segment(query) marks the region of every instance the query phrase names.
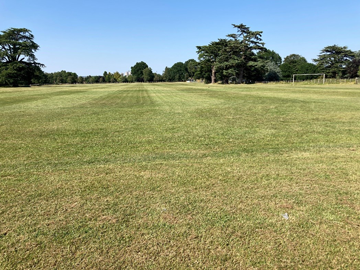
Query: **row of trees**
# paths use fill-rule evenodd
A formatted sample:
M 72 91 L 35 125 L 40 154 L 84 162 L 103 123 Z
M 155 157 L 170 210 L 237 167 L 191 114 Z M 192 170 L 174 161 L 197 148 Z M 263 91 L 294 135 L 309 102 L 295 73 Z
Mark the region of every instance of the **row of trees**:
M 162 81 L 173 82 L 199 79 L 208 82 L 238 83 L 260 81 L 269 81 L 288 80 L 295 74 L 324 73 L 331 78 L 352 78 L 360 75 L 360 51 L 356 52 L 349 50 L 346 46 L 342 47 L 337 45 L 328 46 L 321 50 L 317 58 L 313 59 L 314 63 L 308 63 L 305 58 L 297 54 L 292 54 L 282 59 L 279 54 L 272 50 L 267 49 L 262 39 L 262 31 L 253 31 L 244 24 L 233 25 L 237 33 L 229 34 L 224 38 L 211 42 L 207 45 L 197 46 L 198 60 L 190 59 L 185 62 L 178 62 L 170 67 L 166 67 L 162 74 L 154 73 L 150 67 L 143 61 L 136 63 L 131 69 L 131 75 L 127 76 L 118 72 L 104 72 L 102 76 L 91 76 L 83 77 L 71 72 L 63 71 L 52 73 L 44 73 L 42 69 L 44 65 L 36 61 L 35 52 L 39 49 L 39 45 L 35 43 L 31 31 L 25 28 L 12 28 L 1 32 L 0 37 L 0 85 L 9 85 L 13 86 L 35 84 L 91 83 L 140 82 L 158 82 Z
M 350 50 L 345 46 L 343 47 L 335 45 L 331 45 L 333 46 L 328 46 L 322 49 L 318 57 L 314 61 L 321 72 L 325 73 L 328 77 L 335 78 L 352 78 L 360 75 L 360 51 L 355 52 Z
M 293 74 L 325 73 L 327 77 L 332 78 L 352 78 L 360 76 L 360 51 L 354 52 L 348 49 L 346 46 L 342 47 L 335 45 L 331 45 L 333 46 L 328 46 L 321 50 L 320 54 L 318 56 L 314 61 L 317 64 L 308 63 L 306 59 L 301 56 L 296 54 L 292 54 L 288 56 L 284 59 L 284 63 L 280 67 L 282 74 L 282 79 L 290 79 Z
M 131 73 L 133 77 L 133 82 L 150 82 L 154 81 L 157 82 L 161 81 L 172 82 L 179 82 L 194 78 L 196 71 L 198 67 L 198 63 L 195 59 L 190 59 L 184 63 L 180 62 L 175 63 L 172 67 L 165 67 L 163 74 L 153 73 L 151 68 L 144 62 L 139 62 L 134 65 L 131 69 Z
M 280 55 L 274 51 L 266 48 L 255 43 L 255 47 L 248 44 L 230 44 L 234 42 L 240 42 L 238 38 L 240 35 L 250 43 L 251 38 L 247 36 L 251 29 L 241 26 L 238 36 L 229 35 L 232 39 L 221 39 L 217 42 L 212 42 L 208 45 L 204 46 L 198 46 L 199 62 L 194 59 L 190 59 L 183 63 L 179 61 L 170 67 L 166 67 L 162 74 L 154 73 L 150 67 L 143 61 L 136 63 L 131 69 L 131 75 L 127 76 L 117 71 L 113 73 L 105 71 L 102 76 L 90 76 L 82 77 L 77 75 L 76 73 L 63 71 L 52 73 L 45 73 L 37 72 L 37 76 L 32 81 L 33 83 L 46 84 L 79 83 L 111 83 L 144 82 L 182 82 L 188 80 L 200 79 L 209 82 L 222 81 L 223 83 L 236 82 L 269 81 L 290 80 L 294 74 L 326 73 L 327 77 L 332 78 L 352 78 L 360 75 L 360 51 L 353 52 L 345 47 L 340 47 L 335 45 L 326 47 L 322 50 L 318 58 L 313 60 L 318 64 L 308 63 L 306 59 L 300 55 L 294 54 L 285 57 L 283 62 Z M 242 57 L 241 48 L 243 47 L 246 53 Z M 318 76 L 307 77 L 302 78 L 311 79 Z M 256 53 L 251 49 L 258 48 Z M 297 78 L 302 79 L 301 75 Z M 260 34 L 259 32 L 252 35 Z
M 216 81 L 221 81 L 224 83 L 235 82 L 239 83 L 265 80 L 268 81 L 287 80 L 291 78 L 293 74 L 325 73 L 327 77 L 334 78 L 352 78 L 360 75 L 360 51 L 356 52 L 350 50 L 345 46 L 343 47 L 335 45 L 325 47 L 314 61 L 317 64 L 308 63 L 306 59 L 300 55 L 296 54 L 292 54 L 286 57 L 283 63 L 279 54 L 266 48 L 264 42 L 262 42 L 262 31 L 251 31 L 250 28 L 243 24 L 238 25 L 232 24 L 237 33 L 229 34 L 225 38 L 214 41 L 204 46 L 197 46 L 197 52 L 199 55 L 199 69 L 197 75 L 212 83 Z

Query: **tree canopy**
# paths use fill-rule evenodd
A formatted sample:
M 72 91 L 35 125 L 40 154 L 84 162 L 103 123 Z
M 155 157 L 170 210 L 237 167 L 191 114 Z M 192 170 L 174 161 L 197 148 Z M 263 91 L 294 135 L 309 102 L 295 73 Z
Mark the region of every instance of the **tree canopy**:
M 186 70 L 187 73 L 189 78 L 193 79 L 194 78 L 196 73 L 198 69 L 198 62 L 194 59 L 190 59 L 188 60 L 184 63 Z
M 298 54 L 290 54 L 284 58 L 284 60 L 280 67 L 282 74 L 282 78 L 285 79 L 289 80 L 292 78 L 293 74 L 304 74 L 319 73 L 318 67 L 316 65 L 307 62 L 306 58 Z M 297 77 L 301 79 L 303 77 Z M 313 78 L 311 77 L 306 77 L 309 78 Z
M 61 84 L 66 83 L 73 84 L 78 82 L 78 76 L 76 73 L 72 72 L 68 72 L 64 70 L 63 70 L 59 72 L 49 73 L 47 73 L 45 74 L 46 80 L 45 82 L 51 84 Z
M 265 50 L 264 44 L 262 41 L 262 31 L 251 31 L 250 28 L 243 24 L 236 25 L 235 23 L 231 25 L 236 29 L 237 33 L 227 35 L 225 39 L 218 39 L 218 41 L 209 42 L 209 45 L 201 46 L 197 46 L 197 52 L 199 55 L 201 69 L 204 71 L 210 67 L 211 71 L 211 82 L 214 83 L 216 76 L 216 72 L 219 72 L 220 77 L 226 82 L 231 78 L 236 78 L 237 83 L 242 83 L 244 80 L 244 75 L 252 73 L 252 69 L 256 68 L 256 53 Z
M 138 62 L 132 67 L 131 68 L 131 73 L 134 81 L 137 82 L 143 82 L 144 80 L 144 72 L 143 74 L 144 69 L 148 68 L 148 66 L 145 62 L 141 61 L 142 62 Z
M 41 67 L 45 66 L 38 62 L 35 53 L 39 48 L 39 45 L 34 42 L 34 37 L 31 31 L 25 28 L 11 28 L 1 32 L 0 37 L 0 84 L 16 86 L 23 84 L 26 85 L 31 84 L 32 79 L 41 73 Z
M 280 55 L 273 50 L 265 49 L 260 51 L 257 54 L 258 59 L 260 60 L 273 62 L 275 65 L 280 66 L 282 63 L 282 59 Z
M 329 77 L 335 78 L 338 77 L 340 78 L 347 77 L 346 69 L 355 58 L 355 53 L 347 48 L 347 46 L 342 47 L 337 45 L 331 45 L 323 48 L 317 58 L 313 60 L 316 62 L 319 69 L 323 72 Z
M 100 76 L 79 76 L 75 73 L 64 71 L 49 73 L 44 73 L 41 68 L 45 65 L 38 63 L 35 54 L 40 47 L 34 41 L 34 37 L 31 31 L 25 28 L 11 28 L 0 32 L 0 86 L 5 85 L 13 86 L 48 83 L 52 84 L 95 83 L 136 82 L 158 82 L 162 81 L 175 82 L 197 79 L 213 83 L 220 81 L 224 83 L 249 83 L 257 81 L 277 81 L 282 79 L 289 80 L 295 74 L 326 73 L 327 77 L 352 78 L 360 75 L 360 51 L 351 51 L 346 46 L 330 45 L 321 50 L 317 58 L 313 59 L 316 64 L 310 63 L 302 56 L 298 54 L 291 54 L 285 57 L 283 61 L 280 55 L 274 51 L 265 48 L 265 44 L 262 40 L 262 31 L 253 31 L 244 24 L 231 24 L 236 31 L 206 45 L 196 46 L 199 62 L 192 58 L 184 62 L 177 62 L 170 67 L 165 67 L 163 74 L 153 73 L 151 68 L 143 61 L 137 63 L 131 67 L 131 75 L 117 72 L 112 73 L 106 71 Z
M 145 82 L 151 82 L 153 81 L 155 76 L 154 75 L 151 68 L 148 67 L 144 69 L 143 72 L 143 78 Z
M 232 70 L 233 75 L 237 78 L 237 83 L 242 83 L 245 70 L 253 65 L 256 60 L 256 52 L 265 50 L 265 44 L 262 40 L 262 31 L 251 31 L 250 28 L 243 24 L 236 25 L 232 24 L 235 29 L 237 30 L 237 34 L 230 34 L 226 36 L 230 38 L 230 46 L 225 50 L 230 56 L 225 64 L 229 66 Z
M 216 69 L 219 63 L 218 59 L 220 58 L 224 45 L 227 41 L 224 39 L 219 39 L 219 41 L 214 41 L 212 42 L 208 45 L 201 46 L 197 46 L 197 52 L 199 55 L 200 64 L 202 65 L 204 70 L 204 66 L 209 66 L 211 69 L 211 83 L 215 83 Z

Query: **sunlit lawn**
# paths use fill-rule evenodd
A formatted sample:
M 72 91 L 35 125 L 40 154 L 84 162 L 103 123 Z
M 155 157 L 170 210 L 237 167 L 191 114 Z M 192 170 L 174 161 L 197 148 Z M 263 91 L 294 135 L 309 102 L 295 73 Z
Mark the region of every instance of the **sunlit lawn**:
M 115 84 L 16 88 L 0 88 L 0 269 L 232 269 L 314 269 L 360 269 L 360 85 L 240 85 L 162 84 Z M 287 212 L 289 219 L 282 217 Z

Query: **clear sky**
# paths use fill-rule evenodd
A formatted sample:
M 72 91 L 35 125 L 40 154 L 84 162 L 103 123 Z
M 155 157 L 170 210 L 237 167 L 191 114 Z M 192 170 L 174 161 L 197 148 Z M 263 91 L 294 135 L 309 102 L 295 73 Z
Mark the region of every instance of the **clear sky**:
M 89 0 L 85 1 L 75 0 L 52 1 L 48 0 L 0 0 L 0 31 L 13 27 L 30 29 L 34 33 L 36 43 L 41 47 L 36 54 L 38 61 L 46 65 L 45 72 L 54 72 L 62 70 L 75 72 L 79 75 L 101 75 L 104 71 L 113 72 L 126 72 L 137 62 L 144 61 L 152 68 L 153 72 L 162 73 L 166 66 L 170 67 L 177 62 L 183 62 L 192 58 L 197 59 L 196 46 L 207 44 L 234 32 L 231 24 L 245 24 L 255 31 L 263 31 L 263 39 L 266 47 L 279 53 L 283 58 L 292 53 L 303 55 L 310 63 L 325 46 L 334 45 L 345 46 L 354 51 L 360 50 L 360 0 L 327 1 L 319 0 L 285 0 L 260 0 L 256 1 L 230 0 L 215 1 L 211 0 L 195 0 L 169 1 L 159 0 L 147 1 L 143 0 L 131 1 L 113 0 L 101 1 Z

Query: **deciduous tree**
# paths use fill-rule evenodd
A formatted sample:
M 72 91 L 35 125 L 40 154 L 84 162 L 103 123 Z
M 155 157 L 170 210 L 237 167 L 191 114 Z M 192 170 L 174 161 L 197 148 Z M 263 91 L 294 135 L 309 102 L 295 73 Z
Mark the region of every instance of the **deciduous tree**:
M 154 74 L 154 80 L 155 82 L 159 82 L 163 81 L 163 78 L 161 74 L 155 73 Z
M 128 75 L 127 78 L 127 82 L 131 83 L 134 82 L 135 82 L 133 75 Z
M 198 68 L 198 62 L 194 59 L 190 59 L 188 60 L 184 63 L 185 65 L 186 71 L 191 79 L 193 79 Z
M 79 76 L 77 82 L 77 83 L 82 84 L 84 83 L 84 78 L 81 76 Z
M 261 80 L 270 81 L 277 81 L 281 79 L 282 75 L 282 73 L 280 67 L 282 60 L 281 56 L 273 50 L 266 49 L 263 51 L 261 51 L 257 53 L 257 61 L 258 65 L 257 70 L 258 70 L 258 74 L 261 73 Z
M 349 78 L 353 78 L 359 76 L 358 71 L 360 71 L 360 51 L 356 51 L 358 52 L 355 52 L 355 58 L 347 65 L 346 70 L 347 75 Z
M 290 54 L 284 58 L 284 62 L 280 65 L 280 69 L 282 74 L 282 78 L 285 79 L 289 80 L 292 78 L 293 74 L 304 74 L 308 72 L 305 72 L 304 68 L 300 68 L 305 65 L 303 64 L 307 64 L 307 62 L 306 58 L 298 54 Z
M 132 67 L 131 68 L 131 74 L 135 82 L 142 82 L 144 81 L 143 70 L 147 68 L 148 68 L 148 66 L 145 62 L 141 61 L 142 62 L 138 62 Z
M 152 82 L 154 79 L 154 75 L 151 68 L 147 67 L 149 68 L 145 68 L 143 71 L 143 77 L 145 82 Z
M 162 75 L 163 79 L 167 82 L 170 82 L 171 80 L 170 69 L 169 67 L 165 67 L 164 71 Z
M 265 49 L 263 51 L 259 51 L 257 54 L 258 59 L 260 59 L 266 61 L 270 61 L 274 63 L 278 66 L 280 66 L 282 63 L 282 59 L 280 55 L 274 51 L 273 50 Z
M 117 71 L 113 74 L 113 78 L 114 78 L 116 82 L 121 82 L 121 78 L 123 76 Z
M 176 62 L 170 69 L 170 75 L 171 81 L 179 82 L 180 81 L 186 81 L 188 76 L 188 73 L 187 75 L 185 64 L 181 62 Z

